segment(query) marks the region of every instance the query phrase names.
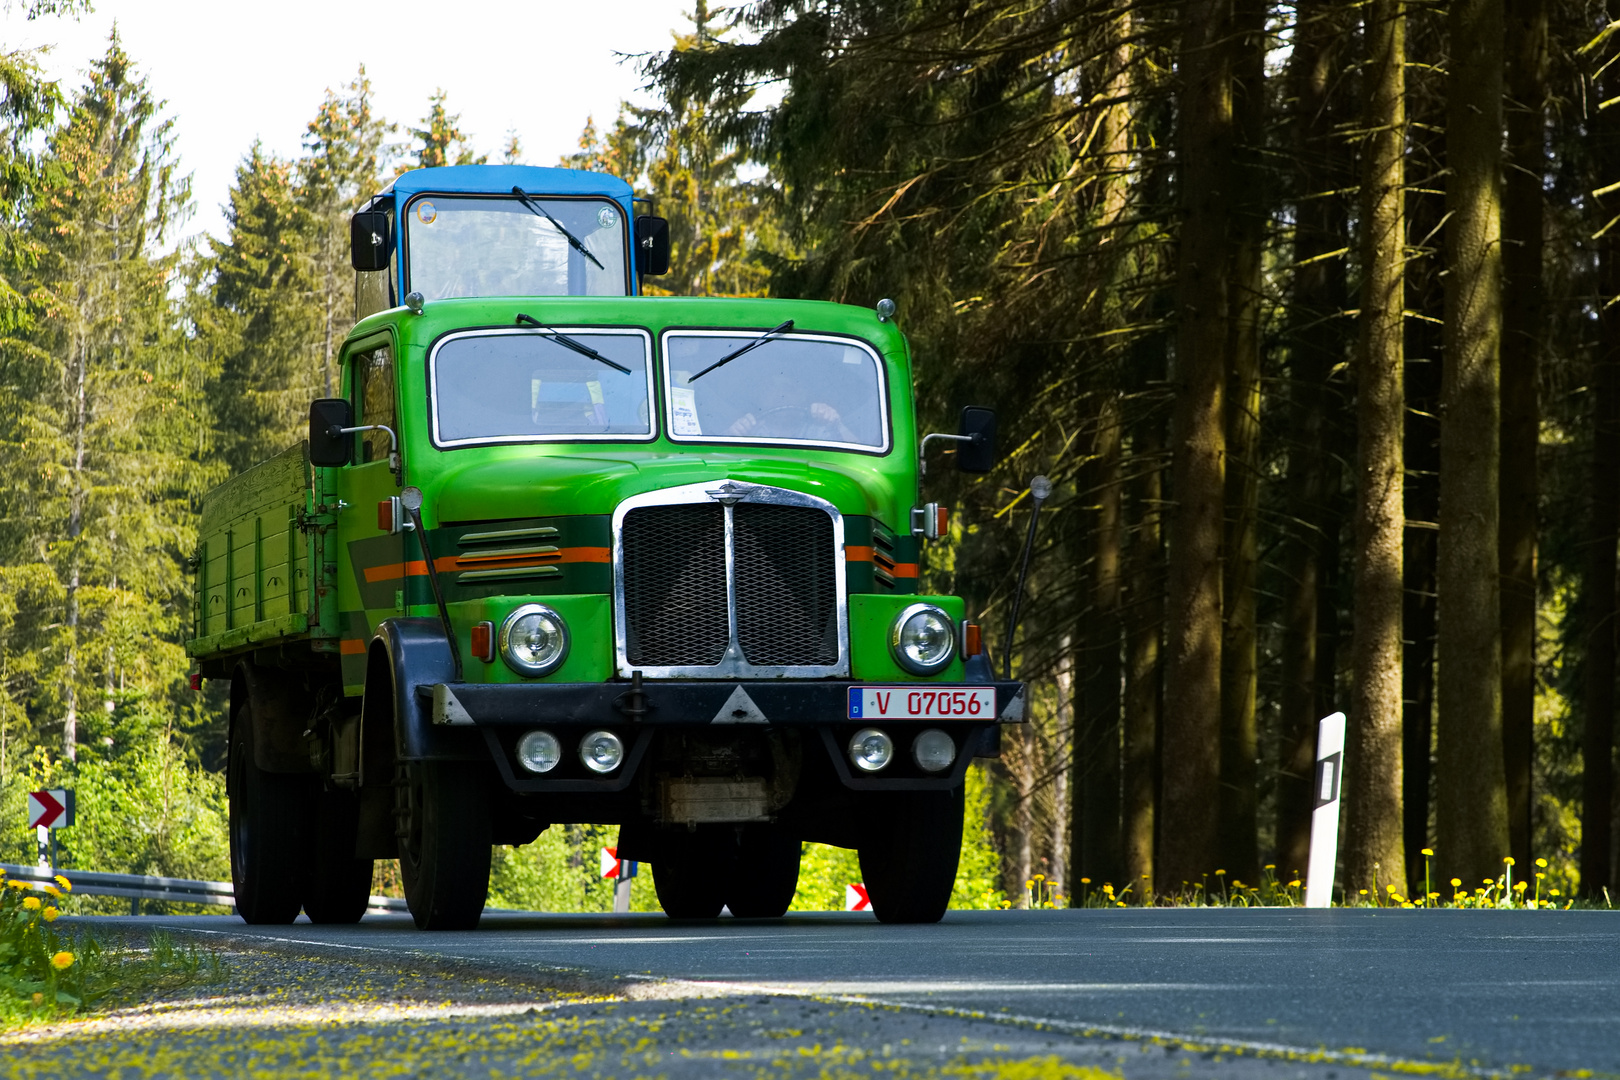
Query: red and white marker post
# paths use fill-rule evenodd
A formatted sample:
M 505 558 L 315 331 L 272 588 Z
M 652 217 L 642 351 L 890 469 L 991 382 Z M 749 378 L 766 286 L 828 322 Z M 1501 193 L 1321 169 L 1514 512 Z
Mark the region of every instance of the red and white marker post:
M 38 848 L 39 865 L 54 871 L 56 863 L 55 839 L 54 830 L 70 826 L 74 823 L 75 811 L 75 799 L 73 789 L 49 789 L 27 794 L 28 825 L 36 829 Z
M 616 880 L 614 906 L 614 913 L 619 914 L 628 913 L 630 909 L 630 897 L 631 881 L 638 873 L 638 863 L 633 860 L 622 860 L 618 858 L 616 846 L 600 848 L 601 878 Z
M 844 911 L 862 911 L 867 912 L 871 910 L 869 897 L 864 883 L 850 883 L 846 885 Z

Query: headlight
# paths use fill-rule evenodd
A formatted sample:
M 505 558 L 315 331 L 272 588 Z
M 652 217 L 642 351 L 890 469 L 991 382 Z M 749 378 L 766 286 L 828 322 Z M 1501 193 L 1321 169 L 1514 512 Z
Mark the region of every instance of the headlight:
M 927 604 L 914 604 L 901 611 L 891 627 L 890 640 L 891 651 L 897 663 L 908 672 L 918 675 L 934 675 L 949 665 L 954 655 L 956 634 L 953 622 L 941 608 Z
M 579 751 L 582 763 L 593 772 L 603 774 L 614 772 L 622 762 L 624 754 L 623 742 L 614 733 L 604 730 L 589 732 L 581 741 Z
M 912 756 L 917 765 L 926 772 L 937 773 L 949 768 L 955 759 L 956 749 L 953 739 L 945 732 L 938 729 L 927 729 L 918 735 L 912 744 Z
M 887 766 L 893 758 L 894 745 L 890 736 L 877 728 L 866 728 L 857 732 L 850 741 L 848 749 L 851 761 L 859 769 L 865 772 L 877 772 Z
M 551 732 L 541 730 L 527 732 L 517 743 L 517 756 L 521 765 L 530 772 L 541 774 L 551 771 L 561 760 L 561 747 L 559 741 Z
M 547 675 L 558 668 L 567 656 L 569 641 L 567 626 L 562 617 L 551 608 L 537 604 L 526 604 L 515 609 L 502 624 L 498 645 L 503 659 L 517 673 L 531 677 Z

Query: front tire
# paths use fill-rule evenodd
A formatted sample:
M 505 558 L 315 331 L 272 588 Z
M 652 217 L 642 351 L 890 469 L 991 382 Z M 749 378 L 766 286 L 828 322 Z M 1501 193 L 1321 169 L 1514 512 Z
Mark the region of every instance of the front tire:
M 265 772 L 254 761 L 253 717 L 250 703 L 239 706 L 232 723 L 229 751 L 229 840 L 236 911 L 249 925 L 283 925 L 293 923 L 301 908 L 313 784 L 305 776 Z
M 476 927 L 486 902 L 491 864 L 491 812 L 487 784 L 478 768 L 462 763 L 429 761 L 402 766 L 396 788 L 396 830 L 399 840 L 399 860 L 407 904 L 417 927 L 424 930 L 469 930 Z
M 858 848 L 860 865 L 873 912 L 881 923 L 936 923 L 947 910 L 959 862 L 965 801 L 965 788 L 949 792 L 922 792 L 887 795 L 869 816 L 874 832 L 872 839 Z
M 321 793 L 314 825 L 314 859 L 304 898 L 304 910 L 312 922 L 319 924 L 351 924 L 359 921 L 368 907 L 373 873 L 373 860 L 355 857 L 359 815 L 359 800 L 351 791 L 329 790 Z
M 797 839 L 772 826 L 745 826 L 739 838 L 729 870 L 725 904 L 734 916 L 742 918 L 779 918 L 786 913 L 796 892 L 800 867 L 801 845 Z
M 668 917 L 675 919 L 711 920 L 718 917 L 725 904 L 728 866 L 716 836 L 701 831 L 672 841 L 663 848 L 653 868 L 654 886 L 661 906 Z

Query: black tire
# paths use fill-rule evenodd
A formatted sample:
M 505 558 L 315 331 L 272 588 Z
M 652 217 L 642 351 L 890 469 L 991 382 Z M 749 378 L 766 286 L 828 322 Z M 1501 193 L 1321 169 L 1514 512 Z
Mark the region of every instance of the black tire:
M 936 923 L 944 916 L 953 890 L 961 846 L 965 788 L 949 792 L 924 792 L 887 795 L 870 816 L 876 836 L 858 849 L 861 868 L 873 912 L 881 923 Z
M 453 762 L 421 762 L 403 767 L 396 788 L 396 825 L 399 838 L 399 860 L 407 904 L 417 927 L 424 930 L 469 930 L 476 927 L 486 902 L 491 864 L 491 811 L 486 780 L 475 766 Z
M 726 903 L 727 865 L 719 837 L 699 832 L 665 846 L 653 868 L 654 885 L 661 907 L 670 919 L 716 919 Z
M 304 910 L 312 922 L 320 924 L 351 924 L 359 921 L 368 907 L 374 861 L 355 857 L 359 815 L 359 800 L 352 791 L 330 790 L 321 793 L 313 827 L 313 860 L 304 895 Z
M 786 913 L 796 892 L 800 866 L 801 845 L 798 839 L 770 826 L 745 826 L 741 832 L 727 878 L 726 905 L 734 916 L 742 918 L 779 918 Z
M 307 776 L 269 773 L 256 766 L 253 753 L 253 720 L 250 705 L 243 703 L 233 718 L 229 751 L 229 840 L 236 911 L 249 925 L 284 925 L 295 921 L 302 903 L 313 785 Z

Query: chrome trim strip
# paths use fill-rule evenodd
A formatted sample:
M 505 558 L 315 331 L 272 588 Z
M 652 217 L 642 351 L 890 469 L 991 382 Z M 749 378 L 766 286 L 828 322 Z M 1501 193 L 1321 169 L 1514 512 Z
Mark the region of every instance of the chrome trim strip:
M 644 493 L 624 500 L 615 508 L 612 520 L 613 601 L 615 664 L 618 676 L 629 677 L 637 670 L 646 678 L 809 678 L 848 677 L 850 657 L 844 519 L 837 507 L 827 500 L 787 489 L 733 480 L 726 481 L 717 488 L 714 480 Z M 622 525 L 628 512 L 641 507 L 705 503 L 719 501 L 725 509 L 725 529 L 729 643 L 721 662 L 712 666 L 631 666 L 627 657 Z M 837 663 L 828 665 L 755 666 L 748 663 L 740 650 L 737 627 L 733 504 L 742 502 L 818 508 L 832 517 L 838 653 Z

